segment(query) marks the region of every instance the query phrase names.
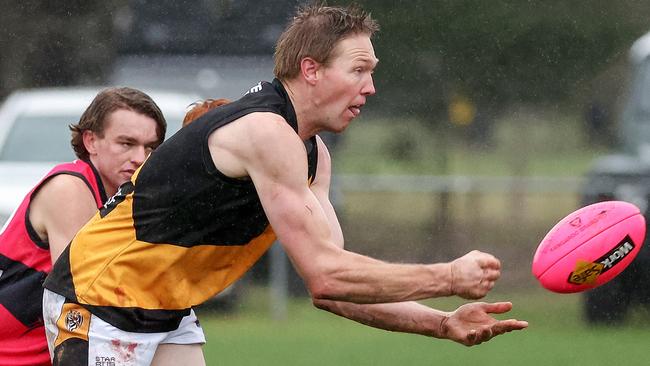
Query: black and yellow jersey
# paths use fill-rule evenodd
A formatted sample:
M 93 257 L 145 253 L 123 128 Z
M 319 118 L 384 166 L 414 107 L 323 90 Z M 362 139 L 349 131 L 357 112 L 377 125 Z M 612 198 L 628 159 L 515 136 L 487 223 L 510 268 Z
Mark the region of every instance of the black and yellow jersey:
M 157 149 L 134 175 L 79 232 L 57 262 L 45 283 L 46 288 L 82 305 L 97 316 L 122 330 L 137 332 L 161 332 L 175 329 L 183 316 L 189 314 L 190 308 L 202 303 L 224 289 L 244 274 L 272 244 L 276 237 L 266 217 L 252 181 L 227 177 L 215 167 L 208 148 L 208 136 L 216 129 L 252 112 L 271 112 L 281 115 L 297 133 L 296 114 L 285 90 L 277 79 L 273 83 L 261 82 L 238 100 L 210 111 L 179 131 Z M 315 175 L 318 156 L 315 137 L 305 141 L 309 168 L 307 180 L 312 181 Z

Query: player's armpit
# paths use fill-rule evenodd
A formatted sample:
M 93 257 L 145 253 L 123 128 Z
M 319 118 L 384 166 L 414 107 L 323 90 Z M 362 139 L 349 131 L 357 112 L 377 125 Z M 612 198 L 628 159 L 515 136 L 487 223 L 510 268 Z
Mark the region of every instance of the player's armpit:
M 323 141 L 317 135 L 318 157 L 318 163 L 315 178 L 310 186 L 311 190 L 323 208 L 329 224 L 334 244 L 342 248 L 344 247 L 344 239 L 339 221 L 334 208 L 330 200 L 331 166 L 331 160 L 329 152 Z

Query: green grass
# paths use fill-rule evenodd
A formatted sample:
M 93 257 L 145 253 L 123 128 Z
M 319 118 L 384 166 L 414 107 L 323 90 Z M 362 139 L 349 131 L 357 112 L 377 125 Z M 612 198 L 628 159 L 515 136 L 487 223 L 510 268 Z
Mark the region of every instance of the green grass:
M 646 314 L 634 320 L 638 324 L 619 327 L 590 327 L 583 323 L 579 311 L 580 295 L 559 295 L 540 290 L 530 290 L 524 293 L 508 295 L 490 295 L 487 301 L 512 300 L 515 307 L 511 313 L 499 318 L 514 317 L 530 321 L 530 327 L 523 331 L 506 334 L 480 346 L 468 348 L 446 340 L 439 340 L 415 335 L 394 333 L 373 329 L 313 308 L 306 300 L 292 301 L 289 307 L 289 315 L 287 321 L 274 321 L 268 317 L 268 302 L 258 293 L 239 312 L 228 316 L 200 315 L 208 341 L 204 351 L 209 365 L 355 365 L 499 365 L 608 365 L 647 365 L 650 351 L 650 319 Z M 443 299 L 427 303 L 449 311 L 462 302 L 457 299 Z

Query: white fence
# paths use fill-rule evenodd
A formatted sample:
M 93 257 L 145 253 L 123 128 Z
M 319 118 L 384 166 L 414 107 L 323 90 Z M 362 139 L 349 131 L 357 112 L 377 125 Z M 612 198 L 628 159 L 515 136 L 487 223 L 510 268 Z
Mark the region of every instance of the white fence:
M 437 176 L 415 175 L 362 175 L 346 174 L 334 176 L 333 181 L 340 191 L 370 191 L 438 193 L 466 193 L 473 192 L 486 193 L 497 192 L 501 193 L 510 191 L 514 188 L 532 193 L 577 192 L 585 181 L 582 177 L 545 177 L 541 176 L 533 177 L 501 176 L 490 177 L 484 176 Z

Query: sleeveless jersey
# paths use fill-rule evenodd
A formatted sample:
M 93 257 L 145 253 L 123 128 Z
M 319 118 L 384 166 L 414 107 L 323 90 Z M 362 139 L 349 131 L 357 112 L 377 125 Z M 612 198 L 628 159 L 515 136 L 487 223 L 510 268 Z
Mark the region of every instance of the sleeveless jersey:
M 276 237 L 264 212 L 253 182 L 249 179 L 236 179 L 225 176 L 214 165 L 208 146 L 208 137 L 215 130 L 245 115 L 255 112 L 269 112 L 281 115 L 297 133 L 296 114 L 285 90 L 278 80 L 261 82 L 238 100 L 210 111 L 182 129 L 155 150 L 131 179 L 79 233 L 63 254 L 45 283 L 45 287 L 83 306 L 100 318 L 122 330 L 134 332 L 162 332 L 175 330 L 182 316 L 189 314 L 191 308 L 204 302 L 227 287 L 243 275 L 275 241 Z M 309 171 L 305 181 L 314 179 L 317 162 L 316 137 L 305 141 Z
M 52 265 L 49 244 L 41 240 L 29 221 L 29 209 L 31 200 L 41 187 L 50 179 L 61 174 L 67 174 L 77 176 L 85 182 L 92 193 L 99 209 L 106 200 L 106 195 L 97 173 L 91 164 L 80 160 L 74 162 L 57 165 L 30 191 L 5 225 L 0 236 L 0 365 L 26 365 L 49 364 L 49 354 L 43 326 L 42 309 L 43 282 Z

